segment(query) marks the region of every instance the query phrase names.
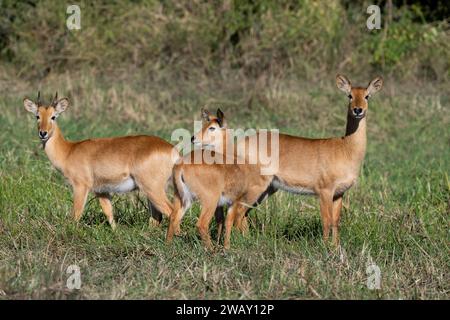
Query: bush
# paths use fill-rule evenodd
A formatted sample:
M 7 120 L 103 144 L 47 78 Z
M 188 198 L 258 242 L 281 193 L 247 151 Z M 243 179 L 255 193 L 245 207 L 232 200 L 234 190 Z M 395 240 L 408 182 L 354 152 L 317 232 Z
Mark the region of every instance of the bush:
M 449 76 L 449 30 L 447 21 L 426 23 L 420 6 L 416 5 L 393 8 L 393 20 L 388 22 L 383 11 L 383 26 L 381 30 L 366 30 L 367 4 L 334 0 L 323 2 L 310 0 L 288 1 L 265 0 L 261 1 L 230 1 L 206 3 L 199 1 L 167 1 L 147 0 L 128 2 L 112 2 L 101 0 L 81 3 L 81 31 L 69 31 L 66 27 L 66 3 L 47 0 L 19 3 L 9 0 L 0 2 L 0 56 L 3 64 L 13 65 L 19 75 L 27 77 L 44 76 L 51 72 L 72 72 L 89 68 L 92 72 L 112 76 L 123 76 L 140 74 L 156 76 L 161 70 L 187 79 L 196 74 L 205 75 L 217 74 L 234 70 L 249 78 L 257 78 L 263 75 L 292 76 L 311 79 L 342 69 L 352 73 L 377 71 L 401 77 L 416 76 L 429 79 L 447 80 Z

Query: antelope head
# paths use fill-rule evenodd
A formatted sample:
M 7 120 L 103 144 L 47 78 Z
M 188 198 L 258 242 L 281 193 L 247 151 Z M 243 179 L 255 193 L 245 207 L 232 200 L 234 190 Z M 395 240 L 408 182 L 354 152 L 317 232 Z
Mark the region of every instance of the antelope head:
M 35 102 L 27 98 L 24 99 L 24 106 L 27 111 L 31 113 L 36 117 L 38 129 L 38 135 L 42 142 L 48 141 L 52 136 L 54 132 L 56 125 L 56 120 L 60 114 L 66 110 L 69 104 L 69 100 L 67 98 L 63 98 L 58 100 L 58 94 L 56 93 L 50 104 L 42 104 L 40 97 L 40 92 L 38 92 L 38 96 Z

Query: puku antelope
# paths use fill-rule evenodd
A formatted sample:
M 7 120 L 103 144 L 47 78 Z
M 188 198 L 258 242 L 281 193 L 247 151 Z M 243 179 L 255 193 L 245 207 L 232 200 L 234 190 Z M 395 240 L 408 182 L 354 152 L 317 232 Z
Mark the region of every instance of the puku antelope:
M 246 163 L 259 165 L 262 173 L 266 169 L 270 168 L 270 164 L 262 164 L 260 160 L 271 155 L 270 149 L 263 156 L 262 149 L 258 148 L 260 140 L 251 141 L 249 136 L 245 136 L 235 141 L 234 136 L 228 126 L 220 128 L 220 119 L 225 117 L 220 109 L 217 110 L 217 115 L 215 116 L 202 107 L 201 114 L 203 124 L 201 130 L 191 137 L 191 141 L 194 145 L 205 149 L 212 150 L 216 153 L 228 155 L 236 163 Z M 220 205 L 216 208 L 215 217 L 218 228 L 217 237 L 217 242 L 219 242 L 222 231 L 225 212 L 224 207 Z M 270 185 L 259 197 L 252 207 L 256 207 L 258 205 L 269 196 L 275 192 L 275 189 Z M 247 213 L 252 208 L 248 208 L 246 213 L 241 221 L 235 221 L 235 225 L 239 225 L 239 230 L 244 233 L 248 230 Z M 249 159 L 248 154 L 257 151 L 259 155 L 252 160 Z M 271 145 L 272 137 L 273 136 L 269 135 L 262 138 L 267 138 L 267 142 Z M 259 135 L 256 135 L 257 140 L 261 138 Z
M 382 77 L 377 77 L 370 82 L 367 87 L 353 87 L 348 79 L 342 75 L 337 75 L 336 80 L 337 87 L 347 95 L 349 99 L 345 137 L 322 139 L 311 139 L 281 134 L 279 136 L 279 168 L 267 193 L 270 195 L 279 189 L 290 192 L 300 194 L 316 195 L 319 197 L 324 241 L 328 240 L 331 228 L 333 244 L 339 246 L 339 224 L 342 205 L 342 198 L 345 192 L 356 182 L 366 150 L 366 121 L 368 109 L 368 99 L 382 88 L 383 82 Z
M 242 218 L 249 206 L 252 206 L 271 183 L 273 176 L 261 175 L 259 165 L 239 164 L 233 158 L 233 152 L 227 152 L 227 140 L 218 139 L 223 143 L 223 153 L 220 154 L 210 150 L 195 150 L 181 159 L 173 168 L 173 176 L 175 191 L 173 206 L 166 241 L 171 242 L 173 235 L 179 231 L 179 226 L 182 218 L 187 209 L 192 205 L 194 199 L 198 199 L 202 207 L 197 226 L 201 238 L 208 249 L 213 248 L 209 232 L 209 225 L 217 207 L 228 205 L 229 207 L 225 222 L 224 248 L 229 250 L 230 244 L 231 228 L 236 221 L 236 227 L 243 231 Z M 223 134 L 227 127 L 226 121 L 222 112 L 218 110 L 218 117 L 207 117 L 208 122 L 203 127 L 201 131 L 213 135 L 220 132 L 220 137 L 227 137 Z M 216 163 L 204 162 L 205 157 L 215 157 Z M 195 135 L 192 139 L 193 144 L 199 144 Z M 226 158 L 231 155 L 232 159 L 231 163 Z M 201 156 L 200 163 L 198 163 L 199 158 L 196 154 Z
M 166 195 L 165 187 L 171 176 L 173 165 L 178 157 L 178 153 L 171 144 L 158 137 L 141 135 L 110 138 L 89 139 L 77 142 L 68 141 L 63 136 L 56 121 L 60 114 L 68 108 L 70 101 L 66 98 L 58 99 L 56 94 L 51 104 L 47 105 L 41 104 L 39 92 L 36 103 L 25 97 L 24 106 L 27 111 L 35 115 L 38 126 L 38 134 L 46 154 L 54 167 L 61 171 L 73 188 L 73 206 L 72 213 L 75 221 L 79 221 L 82 215 L 88 193 L 93 192 L 98 198 L 101 206 L 112 228 L 116 228 L 111 201 L 111 194 L 128 192 L 139 189 L 145 193 L 148 198 L 152 211 L 153 223 L 158 225 L 162 218 L 162 214 L 169 216 L 172 210 L 172 206 Z

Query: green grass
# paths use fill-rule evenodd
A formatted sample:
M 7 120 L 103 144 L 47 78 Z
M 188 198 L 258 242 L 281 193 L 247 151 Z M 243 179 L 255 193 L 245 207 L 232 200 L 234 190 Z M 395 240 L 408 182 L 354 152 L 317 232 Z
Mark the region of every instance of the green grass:
M 114 197 L 115 214 L 118 224 L 118 232 L 112 232 L 96 200 L 89 201 L 80 225 L 70 220 L 71 191 L 64 179 L 50 164 L 38 142 L 34 118 L 23 110 L 22 101 L 24 95 L 34 96 L 37 85 L 18 81 L 0 96 L 0 298 L 107 298 L 148 298 L 289 299 L 344 298 L 367 299 L 446 299 L 450 298 L 449 257 L 449 175 L 450 171 L 448 93 L 431 88 L 406 88 L 390 85 L 387 78 L 387 86 L 371 100 L 368 122 L 368 150 L 358 183 L 346 194 L 341 229 L 342 253 L 336 252 L 322 243 L 318 203 L 315 198 L 278 193 L 250 214 L 251 226 L 247 237 L 233 232 L 231 251 L 206 253 L 195 229 L 198 205 L 189 211 L 181 224 L 185 234 L 168 247 L 164 242 L 167 220 L 161 228 L 149 227 L 144 195 L 136 194 Z M 75 79 L 62 76 L 38 84 L 48 95 L 58 89 L 61 95 L 69 95 L 73 104 L 59 120 L 63 133 L 71 139 L 141 133 L 156 134 L 168 139 L 172 130 L 181 127 L 192 130 L 192 121 L 199 118 L 199 107 L 220 105 L 233 127 L 279 128 L 282 132 L 313 137 L 342 135 L 345 125 L 346 98 L 334 88 L 332 76 L 320 85 L 280 80 L 248 91 L 246 82 L 172 83 L 166 86 L 94 81 L 87 76 Z M 72 291 L 66 288 L 66 268 L 73 263 L 81 267 L 82 289 Z M 370 260 L 381 268 L 381 290 L 368 290 L 366 269 Z

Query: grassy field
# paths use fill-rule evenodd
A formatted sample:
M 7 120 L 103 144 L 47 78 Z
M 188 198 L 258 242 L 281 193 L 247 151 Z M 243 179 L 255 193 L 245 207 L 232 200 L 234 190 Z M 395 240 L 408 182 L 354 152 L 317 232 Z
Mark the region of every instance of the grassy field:
M 278 193 L 250 214 L 251 227 L 247 237 L 233 232 L 231 251 L 208 253 L 203 249 L 195 228 L 198 205 L 188 212 L 182 224 L 185 234 L 168 247 L 164 241 L 167 219 L 161 228 L 149 227 L 145 196 L 137 193 L 113 198 L 118 229 L 113 233 L 96 201 L 89 200 L 79 226 L 70 220 L 71 190 L 60 173 L 53 169 L 39 143 L 34 118 L 23 110 L 22 100 L 25 95 L 35 97 L 38 84 L 48 97 L 57 89 L 61 95 L 68 95 L 72 103 L 67 112 L 58 119 L 65 137 L 72 140 L 140 133 L 159 135 L 169 140 L 172 130 L 182 127 L 192 130 L 193 119 L 199 119 L 199 108 L 205 104 L 212 109 L 221 105 L 232 127 L 279 128 L 281 132 L 312 137 L 342 136 L 345 126 L 347 98 L 334 87 L 334 76 L 324 77 L 321 83 L 270 79 L 265 83 L 252 85 L 231 79 L 226 85 L 218 81 L 172 82 L 164 86 L 145 82 L 95 81 L 88 75 L 74 78 L 62 75 L 37 84 L 3 79 L 0 108 L 0 299 L 32 298 L 114 298 L 137 299 L 207 298 L 230 299 L 314 299 L 318 298 L 391 299 L 450 299 L 449 215 L 450 203 L 449 93 L 432 86 L 403 86 L 385 78 L 385 88 L 370 101 L 368 120 L 368 149 L 358 184 L 346 194 L 341 230 L 342 251 L 333 251 L 322 242 L 318 202 L 315 198 Z M 366 285 L 367 278 L 366 267 L 373 262 L 381 269 L 381 290 L 369 290 Z M 66 286 L 68 265 L 81 267 L 81 290 L 69 290 Z M 354 80 L 366 84 L 371 74 Z

